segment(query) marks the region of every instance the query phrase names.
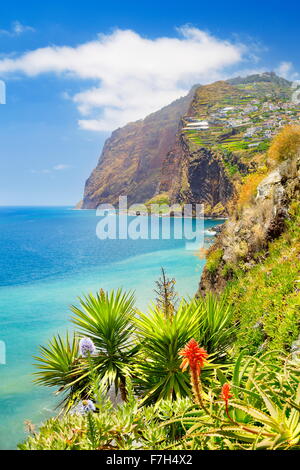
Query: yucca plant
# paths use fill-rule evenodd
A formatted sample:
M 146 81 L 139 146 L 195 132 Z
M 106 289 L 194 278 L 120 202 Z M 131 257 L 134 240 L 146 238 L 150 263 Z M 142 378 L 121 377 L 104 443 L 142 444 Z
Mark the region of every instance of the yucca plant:
M 70 307 L 73 313 L 72 322 L 79 327 L 79 333 L 83 336 L 91 338 L 95 344 L 97 352 L 94 356 L 90 358 L 90 365 L 95 376 L 95 373 L 101 381 L 107 384 L 108 389 L 114 385 L 116 392 L 120 390 L 122 399 L 126 401 L 126 377 L 130 375 L 134 368 L 134 358 L 140 347 L 134 343 L 133 335 L 135 330 L 134 319 L 135 312 L 134 307 L 134 295 L 131 293 L 125 293 L 121 289 L 107 293 L 100 291 L 95 297 L 92 293 L 83 298 L 79 298 L 80 307 L 74 306 Z
M 233 316 L 234 312 L 232 306 L 227 302 L 226 295 L 219 298 L 211 293 L 208 293 L 205 298 L 199 297 L 195 298 L 191 302 L 199 313 L 199 330 L 198 339 L 200 343 L 208 352 L 210 354 L 214 353 L 220 356 L 224 355 L 231 344 L 232 344 L 234 337 L 235 326 L 233 322 Z
M 49 341 L 48 346 L 39 348 L 40 352 L 40 356 L 35 356 L 37 363 L 36 365 L 39 370 L 35 374 L 37 377 L 34 382 L 49 387 L 57 387 L 57 393 L 64 393 L 66 394 L 62 403 L 67 411 L 79 398 L 83 398 L 88 394 L 89 384 L 87 377 L 87 367 L 85 363 L 80 360 L 79 356 L 78 341 L 74 334 L 71 338 L 68 333 L 65 339 L 58 335 Z
M 191 395 L 191 390 L 189 382 L 189 375 L 181 370 L 180 366 L 181 362 L 179 356 L 179 352 L 190 339 L 198 335 L 199 329 L 199 317 L 200 307 L 195 307 L 193 303 L 189 304 L 183 301 L 179 306 L 177 312 L 170 316 L 166 317 L 164 313 L 155 307 L 146 314 L 140 313 L 138 318 L 135 320 L 137 328 L 137 339 L 141 345 L 141 350 L 139 356 L 139 367 L 140 375 L 135 381 L 138 392 L 142 394 L 144 398 L 144 403 L 152 403 L 162 399 L 179 398 Z M 206 369 L 209 370 L 209 364 Z

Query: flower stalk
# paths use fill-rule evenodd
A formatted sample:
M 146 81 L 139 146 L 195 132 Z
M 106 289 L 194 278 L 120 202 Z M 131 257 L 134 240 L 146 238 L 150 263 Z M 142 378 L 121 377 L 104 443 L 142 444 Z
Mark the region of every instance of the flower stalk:
M 183 359 L 182 363 L 180 367 L 184 372 L 189 366 L 191 379 L 192 389 L 196 403 L 204 409 L 205 407 L 202 396 L 202 387 L 200 378 L 201 370 L 204 366 L 206 362 L 208 355 L 206 351 L 202 348 L 200 348 L 198 343 L 193 339 L 192 339 L 179 354 Z

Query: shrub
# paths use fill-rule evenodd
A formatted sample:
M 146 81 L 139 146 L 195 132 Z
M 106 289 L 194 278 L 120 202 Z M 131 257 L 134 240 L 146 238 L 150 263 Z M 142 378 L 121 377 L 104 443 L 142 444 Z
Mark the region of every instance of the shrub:
M 300 403 L 299 362 L 289 357 L 278 357 L 278 351 L 265 354 L 260 357 L 240 354 L 225 374 L 217 369 L 208 384 L 202 380 L 202 371 L 208 356 L 195 340 L 190 340 L 179 354 L 182 369 L 189 368 L 194 401 L 190 399 L 162 400 L 154 406 L 143 406 L 135 397 L 130 387 L 127 403 L 113 407 L 110 400 L 98 398 L 94 411 L 88 410 L 79 413 L 75 410 L 62 418 L 51 419 L 42 426 L 38 434 L 30 424 L 30 435 L 24 443 L 19 445 L 20 450 L 170 450 L 261 450 L 279 450 L 300 449 Z
M 207 271 L 213 276 L 216 272 L 219 266 L 222 259 L 223 254 L 223 250 L 220 248 L 219 248 L 209 253 L 207 258 L 206 267 Z
M 256 352 L 258 348 L 278 349 L 289 351 L 292 342 L 296 340 L 300 332 L 299 314 L 300 310 L 299 278 L 300 266 L 300 230 L 299 226 L 300 216 L 299 203 L 294 203 L 289 210 L 291 218 L 287 223 L 287 229 L 279 238 L 268 245 L 268 254 L 264 250 L 263 256 L 258 255 L 259 263 L 255 264 L 245 273 L 239 272 L 238 278 L 230 282 L 227 289 L 228 299 L 235 307 L 235 319 L 240 322 L 235 344 L 236 348 L 245 349 Z
M 268 156 L 272 161 L 279 162 L 292 158 L 296 157 L 299 153 L 300 149 L 300 125 L 290 125 L 285 127 L 284 127 L 282 131 L 275 137 L 268 152 Z
M 187 301 L 183 299 L 177 308 L 174 301 L 173 280 L 168 280 L 163 271 L 164 278 L 157 283 L 160 287 L 157 305 L 145 314 L 134 309 L 134 295 L 124 293 L 120 290 L 107 293 L 101 291 L 96 296 L 92 294 L 80 299 L 80 307 L 72 307 L 73 316 L 72 321 L 79 329 L 72 342 L 54 338 L 46 348 L 41 348 L 41 357 L 37 358 L 38 384 L 59 388 L 58 392 L 64 395 L 64 411 L 69 411 L 76 401 L 89 400 L 93 395 L 95 390 L 101 383 L 108 390 L 119 392 L 123 401 L 127 400 L 127 382 L 133 380 L 136 394 L 148 405 L 163 399 L 186 397 L 190 394 L 188 374 L 180 370 L 180 360 L 178 354 L 188 340 L 194 337 L 201 342 L 210 352 L 223 359 L 232 337 L 231 323 L 233 315 L 232 308 L 221 299 L 210 296 L 204 300 L 200 299 Z M 210 376 L 215 365 L 208 363 L 203 375 Z M 86 349 L 82 349 L 82 341 Z
M 257 188 L 260 183 L 267 175 L 261 171 L 258 173 L 252 173 L 246 176 L 240 189 L 239 194 L 237 205 L 239 209 L 249 206 L 255 197 Z
M 33 429 L 25 443 L 19 445 L 19 450 L 59 450 L 63 451 L 94 450 L 98 451 L 121 450 L 159 450 L 171 444 L 184 434 L 181 424 L 165 424 L 172 419 L 186 412 L 192 404 L 191 400 L 187 399 L 172 401 L 162 401 L 158 406 L 142 407 L 131 392 L 128 398 L 128 402 L 114 407 L 109 399 L 98 402 L 96 412 L 90 412 L 80 413 L 74 412 L 61 418 L 53 418 L 43 424 L 38 434 Z

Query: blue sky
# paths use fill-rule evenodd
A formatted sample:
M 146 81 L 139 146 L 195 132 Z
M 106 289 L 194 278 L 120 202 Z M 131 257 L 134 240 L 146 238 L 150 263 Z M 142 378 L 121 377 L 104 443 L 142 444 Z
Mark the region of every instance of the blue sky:
M 290 79 L 297 79 L 300 71 L 299 40 L 299 1 L 208 2 L 156 1 L 147 2 L 123 1 L 106 2 L 89 0 L 60 2 L 55 0 L 43 5 L 40 1 L 9 1 L 0 7 L 0 79 L 5 81 L 7 88 L 7 105 L 0 105 L 0 205 L 72 205 L 81 199 L 85 181 L 96 164 L 104 141 L 113 129 L 129 121 L 141 118 L 185 93 L 193 83 L 207 83 L 214 80 L 258 71 L 275 70 Z

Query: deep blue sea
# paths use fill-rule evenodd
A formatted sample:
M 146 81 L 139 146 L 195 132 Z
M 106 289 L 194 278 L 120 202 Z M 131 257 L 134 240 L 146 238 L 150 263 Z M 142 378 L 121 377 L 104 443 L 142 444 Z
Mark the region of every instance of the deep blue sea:
M 191 296 L 196 292 L 204 262 L 194 252 L 185 250 L 185 242 L 181 240 L 99 240 L 96 235 L 96 227 L 99 221 L 95 211 L 75 211 L 68 207 L 11 207 L 7 208 L 1 207 L 0 215 L 0 340 L 6 343 L 6 365 L 0 365 L 0 449 L 14 449 L 24 437 L 24 421 L 29 420 L 38 425 L 53 414 L 56 401 L 52 390 L 34 385 L 32 381 L 33 365 L 33 356 L 38 353 L 38 345 L 45 344 L 52 335 L 71 329 L 69 305 L 77 303 L 77 297 L 88 292 L 95 292 L 101 288 L 107 290 L 120 287 L 135 291 L 137 306 L 144 310 L 154 297 L 153 290 L 163 265 L 168 275 L 177 279 L 177 292 L 183 296 Z M 222 221 L 205 220 L 205 231 L 215 225 Z M 177 219 L 172 219 L 172 224 L 179 223 Z M 207 244 L 211 238 L 207 233 L 206 240 Z

